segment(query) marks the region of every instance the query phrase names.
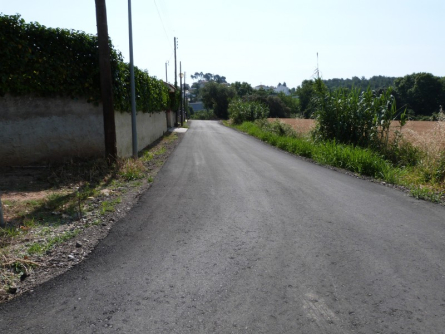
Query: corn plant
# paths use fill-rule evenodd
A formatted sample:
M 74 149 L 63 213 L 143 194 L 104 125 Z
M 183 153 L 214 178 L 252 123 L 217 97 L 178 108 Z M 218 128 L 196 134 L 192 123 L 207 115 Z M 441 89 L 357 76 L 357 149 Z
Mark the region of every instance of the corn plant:
M 317 78 L 314 85 L 316 93 L 313 102 L 316 107 L 315 117 L 316 121 L 316 127 L 313 134 L 315 139 L 324 140 L 334 140 L 340 143 L 350 144 L 357 146 L 376 148 L 380 150 L 387 147 L 389 142 L 391 121 L 393 121 L 399 114 L 396 108 L 396 104 L 395 99 L 390 88 L 380 93 L 375 92 L 370 89 L 360 92 L 360 90 L 354 88 L 350 90 L 344 89 L 339 89 L 335 91 L 328 91 L 322 80 Z M 402 127 L 405 123 L 405 111 L 400 116 L 400 124 Z

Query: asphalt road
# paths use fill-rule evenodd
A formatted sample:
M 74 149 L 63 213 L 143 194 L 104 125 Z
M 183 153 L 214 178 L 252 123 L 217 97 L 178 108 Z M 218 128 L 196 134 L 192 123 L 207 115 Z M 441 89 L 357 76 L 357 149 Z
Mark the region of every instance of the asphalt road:
M 445 333 L 445 208 L 411 198 L 394 189 L 352 177 L 299 159 L 214 122 L 193 121 L 191 127 L 150 188 L 126 217 L 117 224 L 89 258 L 77 267 L 28 294 L 0 307 L 0 333 L 256 333 Z

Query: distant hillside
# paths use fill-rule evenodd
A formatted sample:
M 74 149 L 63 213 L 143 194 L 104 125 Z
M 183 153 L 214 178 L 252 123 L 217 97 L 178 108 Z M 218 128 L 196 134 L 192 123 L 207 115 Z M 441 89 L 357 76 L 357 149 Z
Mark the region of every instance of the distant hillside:
M 390 86 L 394 86 L 394 82 L 396 77 L 374 76 L 368 79 L 364 77 L 361 78 L 357 77 L 352 77 L 352 79 L 338 79 L 336 78 L 327 80 L 323 80 L 326 85 L 329 89 L 334 90 L 338 88 L 351 88 L 353 87 L 358 88 L 361 90 L 365 90 L 369 87 L 374 90 L 382 88 L 386 88 Z

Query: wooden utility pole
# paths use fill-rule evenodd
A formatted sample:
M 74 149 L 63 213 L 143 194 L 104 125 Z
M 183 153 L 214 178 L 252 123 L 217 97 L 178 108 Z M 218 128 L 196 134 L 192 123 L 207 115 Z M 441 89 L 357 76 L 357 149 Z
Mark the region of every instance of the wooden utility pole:
M 176 37 L 174 37 L 174 49 L 175 67 L 175 77 L 174 81 L 175 89 L 175 98 L 176 96 L 176 90 L 178 89 L 177 84 L 177 59 L 176 55 L 177 45 Z M 176 124 L 178 124 L 179 123 L 178 118 L 178 112 L 176 109 Z
M 184 118 L 186 122 L 187 119 L 187 109 L 186 92 L 186 72 L 184 72 L 184 89 L 183 87 L 184 93 L 183 91 L 184 99 Z
M 115 128 L 115 122 L 113 106 L 113 100 L 112 83 L 110 57 L 110 52 L 108 40 L 108 36 L 107 17 L 105 0 L 95 0 L 96 6 L 96 16 L 98 36 L 99 57 L 100 73 L 101 94 L 101 98 L 103 106 L 104 136 L 105 134 L 105 155 L 108 162 L 110 164 L 114 163 L 117 158 L 116 135 Z
M 130 63 L 130 77 L 131 99 L 131 106 L 132 114 L 131 112 L 132 134 L 132 144 L 133 158 L 136 159 L 138 158 L 138 154 L 137 131 L 136 106 L 135 81 L 134 72 L 133 49 L 133 44 L 132 23 L 132 19 L 131 0 L 128 0 L 128 6 L 129 28 L 129 41 Z
M 183 125 L 183 106 L 182 91 L 183 87 L 182 86 L 182 77 L 183 79 L 182 67 L 181 60 L 180 63 L 180 97 L 181 101 L 180 105 L 181 121 L 181 128 Z

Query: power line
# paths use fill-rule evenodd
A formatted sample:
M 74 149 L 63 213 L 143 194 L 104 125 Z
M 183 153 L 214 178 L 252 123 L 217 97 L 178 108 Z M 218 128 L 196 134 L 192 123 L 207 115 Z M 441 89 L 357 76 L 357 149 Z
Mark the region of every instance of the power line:
M 167 41 L 170 41 L 170 38 L 167 32 L 163 21 L 157 5 L 156 0 L 154 0 L 155 6 L 159 17 L 164 31 L 167 38 Z

